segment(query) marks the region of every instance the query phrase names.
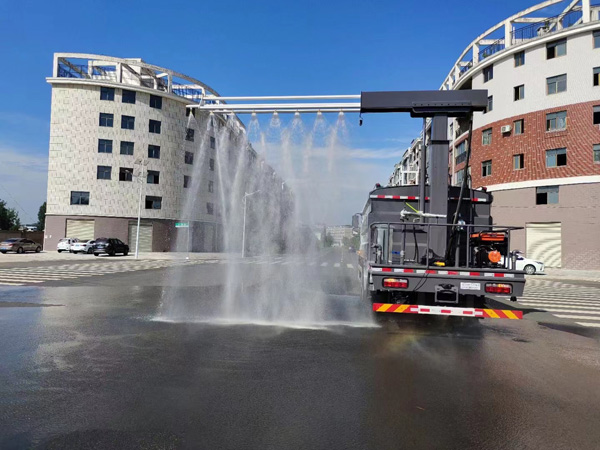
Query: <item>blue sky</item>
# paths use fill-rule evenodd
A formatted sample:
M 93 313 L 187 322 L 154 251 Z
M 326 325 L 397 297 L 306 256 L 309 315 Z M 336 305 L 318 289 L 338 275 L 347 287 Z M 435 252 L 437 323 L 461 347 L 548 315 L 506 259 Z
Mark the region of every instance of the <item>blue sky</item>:
M 433 1 L 255 1 L 199 2 L 117 1 L 89 2 L 57 2 L 37 1 L 5 2 L 0 21 L 0 53 L 4 62 L 0 77 L 0 166 L 0 198 L 18 208 L 23 222 L 35 221 L 38 207 L 45 199 L 51 88 L 44 79 L 51 74 L 53 52 L 83 52 L 125 57 L 140 57 L 148 62 L 173 69 L 204 81 L 224 95 L 271 95 L 354 94 L 371 90 L 437 89 L 464 47 L 487 28 L 534 3 L 514 0 L 500 2 L 464 1 L 459 2 Z M 365 184 L 371 186 L 377 181 L 385 182 L 401 152 L 419 131 L 420 121 L 397 115 L 368 115 L 362 128 L 357 127 L 357 115 L 349 115 L 349 146 L 378 155 L 365 166 Z M 362 207 L 367 191 L 364 195 L 351 199 L 338 214 L 338 223 Z M 390 158 L 380 157 L 389 150 Z

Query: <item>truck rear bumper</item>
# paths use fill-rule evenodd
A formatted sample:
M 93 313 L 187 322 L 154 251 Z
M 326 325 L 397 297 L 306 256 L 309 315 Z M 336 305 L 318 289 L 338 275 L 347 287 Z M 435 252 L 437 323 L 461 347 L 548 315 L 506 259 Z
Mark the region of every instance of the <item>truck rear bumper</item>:
M 424 306 L 418 305 L 396 304 L 374 303 L 372 308 L 374 312 L 381 313 L 394 313 L 417 314 L 437 315 L 484 318 L 520 320 L 524 317 L 522 311 L 516 310 L 501 310 L 477 308 L 465 308 L 441 306 Z

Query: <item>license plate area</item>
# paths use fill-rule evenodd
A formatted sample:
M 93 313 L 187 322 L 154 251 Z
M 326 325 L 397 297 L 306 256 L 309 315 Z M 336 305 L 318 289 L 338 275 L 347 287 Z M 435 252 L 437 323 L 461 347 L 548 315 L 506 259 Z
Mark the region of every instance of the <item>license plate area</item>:
M 458 304 L 459 300 L 459 291 L 457 287 L 451 284 L 446 284 L 435 285 L 435 303 L 454 304 Z

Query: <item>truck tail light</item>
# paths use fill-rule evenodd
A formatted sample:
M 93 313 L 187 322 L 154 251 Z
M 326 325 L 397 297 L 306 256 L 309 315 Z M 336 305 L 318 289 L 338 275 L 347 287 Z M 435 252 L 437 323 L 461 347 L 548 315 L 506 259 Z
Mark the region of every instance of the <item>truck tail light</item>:
M 404 279 L 390 278 L 385 278 L 383 281 L 383 287 L 394 288 L 407 288 L 408 286 L 408 280 Z
M 511 294 L 512 292 L 512 285 L 508 284 L 500 283 L 487 283 L 485 287 L 485 292 L 487 293 L 502 294 Z

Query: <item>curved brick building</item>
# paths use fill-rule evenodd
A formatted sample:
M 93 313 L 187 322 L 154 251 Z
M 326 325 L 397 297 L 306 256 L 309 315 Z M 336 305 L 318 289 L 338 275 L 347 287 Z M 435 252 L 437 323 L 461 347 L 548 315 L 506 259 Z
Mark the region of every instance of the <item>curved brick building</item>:
M 495 195 L 492 213 L 496 224 L 522 226 L 526 229 L 514 234 L 513 247 L 525 251 L 528 257 L 544 261 L 548 267 L 560 267 L 576 269 L 600 268 L 600 6 L 590 5 L 590 0 L 570 1 L 551 0 L 541 3 L 508 18 L 480 35 L 464 50 L 444 81 L 441 89 L 488 89 L 488 112 L 474 116 L 470 179 L 471 185 L 476 188 L 485 186 Z M 467 146 L 468 122 L 456 119 L 449 127 L 451 150 L 450 164 L 453 184 L 459 184 L 463 178 Z M 415 141 L 392 176 L 392 183 L 412 182 L 418 161 L 420 139 Z

